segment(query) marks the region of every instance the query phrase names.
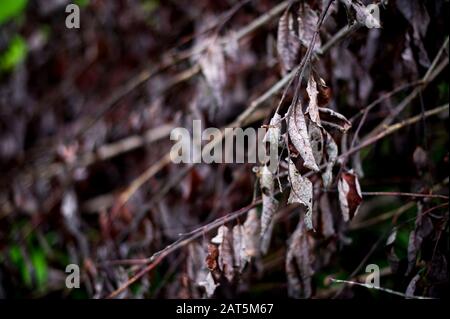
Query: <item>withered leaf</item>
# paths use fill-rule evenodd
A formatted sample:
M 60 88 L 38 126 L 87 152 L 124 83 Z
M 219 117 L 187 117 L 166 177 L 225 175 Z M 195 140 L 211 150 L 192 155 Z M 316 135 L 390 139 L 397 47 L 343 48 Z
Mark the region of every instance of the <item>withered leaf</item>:
M 208 254 L 205 259 L 207 267 L 210 271 L 214 271 L 216 270 L 218 266 L 218 262 L 217 262 L 219 254 L 219 251 L 217 245 L 213 244 L 208 244 Z
M 362 196 L 360 187 L 358 179 L 351 169 L 349 172 L 342 173 L 341 177 L 338 182 L 338 186 L 339 198 L 340 206 L 344 221 L 348 221 L 352 219 L 357 213 L 360 205 L 362 201 Z
M 327 108 L 319 107 L 318 110 L 320 114 L 321 122 L 322 126 L 327 126 L 338 130 L 342 132 L 344 132 L 348 131 L 351 127 L 351 123 L 346 117 L 339 113 L 329 108 Z
M 211 241 L 212 243 L 220 245 L 218 247 L 219 254 L 218 259 L 219 268 L 227 279 L 231 282 L 234 276 L 233 250 L 232 241 L 232 234 L 228 227 L 223 225 L 224 226 L 219 227 L 217 234 Z
M 234 265 L 239 272 L 242 272 L 246 264 L 250 259 L 246 252 L 246 243 L 244 233 L 244 226 L 240 225 L 235 225 L 233 228 L 233 241 L 234 261 Z
M 278 206 L 278 202 L 274 196 L 274 176 L 266 165 L 262 167 L 260 174 L 260 182 L 262 193 L 262 201 L 261 228 L 261 237 L 263 237 L 268 229 L 268 227 L 272 220 Z
M 295 34 L 293 30 L 293 23 L 294 23 L 292 15 L 287 9 L 280 18 L 278 25 L 277 40 L 277 49 L 280 60 L 281 67 L 284 74 L 288 72 L 294 68 L 299 58 L 300 48 L 301 46 L 300 41 Z
M 308 127 L 308 131 L 310 142 L 310 143 L 313 153 L 314 158 L 317 165 L 320 165 L 322 161 L 323 157 L 323 151 L 324 141 L 323 137 L 322 130 L 315 122 L 310 121 Z
M 327 132 L 326 133 L 325 145 L 325 149 L 327 156 L 327 164 L 325 170 L 322 174 L 323 184 L 325 188 L 327 188 L 331 185 L 332 181 L 332 171 L 338 157 L 338 147 L 331 135 Z
M 303 205 L 307 209 L 305 217 L 305 224 L 308 229 L 313 229 L 312 220 L 312 209 L 313 189 L 313 185 L 309 179 L 301 176 L 294 164 L 290 159 L 289 161 L 289 177 L 291 185 L 291 189 L 288 201 L 289 204 L 295 203 L 299 203 Z
M 285 266 L 286 266 L 286 271 L 288 283 L 288 295 L 293 298 L 307 298 L 311 297 L 312 293 L 311 281 L 313 273 L 311 248 L 304 222 L 300 221 L 296 229 L 289 239 L 288 247 Z
M 311 8 L 307 3 L 303 3 L 299 6 L 298 19 L 297 17 L 298 23 L 298 36 L 303 46 L 308 48 L 310 44 L 316 29 L 318 23 L 319 17 L 316 11 Z M 319 35 L 317 35 L 313 49 L 314 52 L 318 52 L 321 46 L 321 41 Z
M 198 285 L 204 287 L 206 292 L 207 297 L 212 297 L 214 293 L 217 286 L 219 286 L 219 284 L 216 284 L 214 280 L 213 276 L 211 272 L 208 272 L 203 281 L 198 282 Z
M 308 107 L 307 107 L 306 111 L 309 115 L 310 119 L 320 127 L 321 125 L 319 113 L 318 98 L 318 91 L 316 82 L 314 79 L 312 74 L 310 74 L 307 85 L 307 92 L 309 99 Z
M 300 100 L 291 111 L 289 115 L 288 122 L 288 133 L 291 140 L 296 150 L 298 151 L 304 162 L 304 166 L 316 172 L 320 170 L 319 169 L 315 161 L 313 153 L 310 142 L 306 124 Z
M 252 257 L 256 257 L 259 253 L 260 241 L 260 220 L 257 213 L 257 209 L 252 209 L 248 212 L 246 220 L 244 224 L 244 232 L 245 250 L 248 260 Z
M 263 142 L 269 142 L 270 144 L 278 147 L 279 141 L 280 141 L 281 131 L 281 115 L 275 112 L 275 113 L 271 120 L 270 119 L 269 127 L 263 139 Z
M 412 279 L 408 285 L 406 290 L 405 294 L 407 298 L 410 297 L 414 297 L 414 294 L 416 289 L 417 283 L 420 279 L 420 274 L 416 274 Z

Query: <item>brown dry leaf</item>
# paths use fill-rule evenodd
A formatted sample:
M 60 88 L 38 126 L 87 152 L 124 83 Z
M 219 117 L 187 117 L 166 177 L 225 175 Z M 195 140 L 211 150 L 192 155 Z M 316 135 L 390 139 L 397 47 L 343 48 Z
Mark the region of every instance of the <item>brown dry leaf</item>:
M 348 131 L 351 127 L 351 123 L 346 117 L 339 113 L 329 108 L 325 108 L 319 107 L 318 110 L 320 114 L 321 122 L 322 126 L 327 126 L 338 130 L 342 132 L 344 132 Z
M 278 25 L 277 40 L 277 49 L 283 74 L 285 74 L 294 68 L 299 58 L 300 48 L 301 46 L 300 41 L 295 34 L 293 30 L 293 25 L 294 23 L 292 15 L 287 9 L 280 18 Z
M 313 229 L 312 220 L 312 207 L 313 191 L 313 187 L 311 181 L 307 178 L 301 176 L 294 164 L 290 159 L 289 161 L 289 177 L 291 185 L 291 190 L 288 201 L 288 204 L 299 203 L 306 207 L 305 224 L 308 229 Z
M 268 227 L 272 220 L 278 206 L 278 201 L 274 197 L 274 176 L 266 165 L 262 167 L 260 174 L 260 182 L 262 194 L 262 198 L 263 202 L 262 204 L 261 225 L 261 237 L 263 237 L 268 229 Z
M 226 83 L 226 76 L 225 59 L 222 47 L 218 41 L 213 40 L 206 51 L 201 55 L 198 62 L 208 84 L 219 108 L 223 105 L 223 93 Z
M 304 166 L 316 172 L 320 170 L 319 169 L 315 161 L 309 138 L 309 136 L 300 100 L 295 107 L 291 111 L 289 115 L 288 122 L 288 133 L 291 140 L 294 146 L 304 161 Z
M 233 251 L 232 240 L 232 233 L 227 226 L 223 226 L 219 227 L 217 234 L 211 241 L 214 245 L 215 244 L 219 245 L 218 249 L 219 253 L 218 260 L 219 268 L 230 283 L 233 279 L 234 275 Z
M 313 273 L 311 248 L 304 222 L 300 221 L 296 229 L 289 239 L 286 260 L 286 271 L 288 283 L 288 295 L 293 298 L 309 298 L 312 294 L 311 280 Z
M 320 127 L 321 125 L 319 113 L 318 98 L 318 93 L 317 84 L 314 79 L 312 74 L 310 74 L 307 85 L 307 89 L 306 90 L 309 98 L 309 102 L 308 106 L 306 110 L 306 113 L 308 113 L 311 120 L 312 121 Z
M 327 156 L 327 164 L 325 170 L 322 174 L 322 178 L 324 187 L 327 188 L 331 185 L 332 181 L 332 170 L 337 160 L 338 156 L 338 147 L 331 135 L 327 132 L 325 132 L 326 136 L 325 143 L 325 149 Z
M 353 172 L 353 170 L 349 170 L 351 171 L 342 173 L 341 177 L 338 182 L 339 201 L 344 221 L 348 221 L 352 219 L 357 213 L 360 205 L 362 201 L 362 196 L 360 187 L 359 182 L 357 176 Z
M 260 240 L 260 220 L 257 213 L 257 209 L 252 209 L 248 212 L 246 220 L 243 226 L 244 228 L 244 234 L 245 250 L 248 261 L 251 257 L 255 257 L 259 254 Z
M 218 246 L 214 244 L 208 244 L 208 254 L 205 259 L 206 263 L 208 269 L 212 272 L 218 269 L 218 257 L 219 255 Z

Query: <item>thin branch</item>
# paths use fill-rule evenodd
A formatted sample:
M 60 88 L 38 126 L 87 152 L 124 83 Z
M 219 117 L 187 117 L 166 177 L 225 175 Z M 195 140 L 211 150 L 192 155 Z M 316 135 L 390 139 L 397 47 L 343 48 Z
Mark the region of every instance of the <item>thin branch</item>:
M 363 197 L 364 196 L 403 196 L 407 197 L 424 198 L 435 198 L 444 199 L 448 200 L 450 198 L 448 196 L 436 194 L 422 194 L 418 193 L 398 192 L 362 192 Z
M 387 288 L 379 287 L 373 285 L 367 284 L 351 281 L 337 279 L 331 278 L 332 281 L 336 283 L 342 283 L 359 286 L 364 287 L 369 289 L 373 289 L 381 291 L 406 298 L 415 299 L 435 299 L 435 298 L 419 296 L 409 295 L 407 295 L 404 293 L 392 290 Z

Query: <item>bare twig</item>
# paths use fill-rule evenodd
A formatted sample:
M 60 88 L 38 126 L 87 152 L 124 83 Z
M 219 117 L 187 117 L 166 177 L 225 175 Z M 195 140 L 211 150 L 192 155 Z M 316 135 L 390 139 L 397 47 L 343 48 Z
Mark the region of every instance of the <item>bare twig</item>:
M 415 299 L 435 299 L 435 298 L 419 296 L 409 295 L 407 295 L 404 293 L 396 291 L 386 288 L 376 286 L 368 284 L 351 281 L 337 279 L 331 278 L 332 281 L 336 283 L 342 283 L 359 286 L 364 287 L 369 289 L 373 289 L 381 291 L 406 298 Z
M 449 197 L 444 195 L 434 194 L 423 194 L 417 193 L 397 192 L 362 192 L 363 197 L 364 196 L 403 196 L 407 197 L 424 198 L 434 198 L 445 199 L 449 199 Z

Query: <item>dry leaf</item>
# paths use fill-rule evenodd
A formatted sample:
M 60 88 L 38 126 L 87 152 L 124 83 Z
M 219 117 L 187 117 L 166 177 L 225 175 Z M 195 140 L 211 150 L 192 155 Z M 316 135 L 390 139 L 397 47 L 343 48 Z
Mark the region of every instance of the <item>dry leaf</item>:
M 204 287 L 208 298 L 212 297 L 214 293 L 216 288 L 219 284 L 216 284 L 212 275 L 210 271 L 206 276 L 205 279 L 199 282 L 198 281 L 198 285 Z
M 323 184 L 325 188 L 327 188 L 331 185 L 332 181 L 332 171 L 338 157 L 338 147 L 331 135 L 327 132 L 326 133 L 325 145 L 325 149 L 327 156 L 327 164 L 325 170 L 322 174 Z
M 219 251 L 218 262 L 220 270 L 221 270 L 226 278 L 231 282 L 234 276 L 234 271 L 232 238 L 232 234 L 227 226 L 223 226 L 219 227 L 217 234 L 211 241 L 214 244 L 219 244 L 218 251 Z
M 246 243 L 244 233 L 244 226 L 240 225 L 235 225 L 233 228 L 233 241 L 234 261 L 234 265 L 239 272 L 241 273 L 243 270 L 247 262 L 250 260 L 246 252 Z
M 342 173 L 341 177 L 338 183 L 339 201 L 344 221 L 348 221 L 352 219 L 357 213 L 360 205 L 362 201 L 362 196 L 360 187 L 358 179 L 356 175 L 352 170 L 348 172 Z
M 301 204 L 307 208 L 305 219 L 305 223 L 308 229 L 313 229 L 312 220 L 312 207 L 313 191 L 313 187 L 311 181 L 307 178 L 301 176 L 294 164 L 290 159 L 289 161 L 289 177 L 291 185 L 291 190 L 288 201 L 288 204 L 297 203 Z
M 331 109 L 319 107 L 318 110 L 320 114 L 321 122 L 322 126 L 327 126 L 338 130 L 342 132 L 345 132 L 352 127 L 351 123 L 346 117 L 339 113 Z
M 260 174 L 260 182 L 262 193 L 262 201 L 261 228 L 261 237 L 263 237 L 267 231 L 268 227 L 272 220 L 278 206 L 278 201 L 274 197 L 274 177 L 266 165 L 262 167 Z
M 322 130 L 315 122 L 310 121 L 308 126 L 308 130 L 311 148 L 312 148 L 314 158 L 317 165 L 320 165 L 322 161 L 323 157 L 323 149 L 324 141 L 323 137 Z
M 287 9 L 280 18 L 278 25 L 277 40 L 277 49 L 283 74 L 287 73 L 295 67 L 299 58 L 300 49 L 301 45 L 299 40 L 293 31 L 293 18 L 291 13 Z
M 298 36 L 303 46 L 308 48 L 310 44 L 316 29 L 319 19 L 317 12 L 310 7 L 307 3 L 302 3 L 299 8 L 298 15 Z M 314 45 L 313 52 L 319 52 L 321 45 L 321 41 L 318 33 Z
M 308 132 L 300 101 L 299 101 L 295 107 L 291 111 L 288 120 L 288 133 L 291 140 L 294 146 L 304 161 L 304 166 L 314 171 L 320 171 L 315 161 L 312 149 L 310 144 Z
M 245 250 L 248 261 L 251 257 L 255 257 L 259 254 L 260 240 L 260 220 L 257 213 L 257 209 L 252 209 L 248 212 L 246 220 L 244 224 L 244 232 Z
M 309 114 L 310 119 L 320 127 L 321 125 L 319 113 L 318 98 L 318 92 L 317 85 L 312 75 L 313 74 L 310 74 L 307 85 L 307 92 L 309 99 L 309 103 L 307 108 L 305 112 Z
M 304 222 L 300 221 L 296 229 L 289 239 L 286 261 L 286 271 L 288 282 L 288 295 L 293 298 L 309 298 L 312 294 L 311 280 L 313 273 L 311 248 Z
M 278 147 L 280 139 L 281 133 L 281 117 L 282 116 L 277 113 L 276 112 L 270 121 L 269 126 L 269 127 L 263 139 L 264 143 L 268 142 L 272 145 L 276 145 Z

